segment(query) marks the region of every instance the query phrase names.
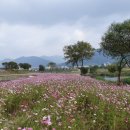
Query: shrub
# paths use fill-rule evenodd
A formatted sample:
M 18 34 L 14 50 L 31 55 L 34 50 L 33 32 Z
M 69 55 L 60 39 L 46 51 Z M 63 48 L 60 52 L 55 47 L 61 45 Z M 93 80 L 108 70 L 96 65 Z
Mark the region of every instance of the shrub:
M 123 83 L 128 84 L 130 84 L 130 78 L 125 78 L 124 80 L 123 78 Z
M 43 71 L 45 71 L 45 67 L 43 65 L 39 65 L 39 71 L 45 72 Z
M 107 68 L 110 73 L 115 73 L 117 69 L 116 65 L 112 64 L 113 65 L 108 65 Z
M 90 73 L 96 73 L 98 68 L 98 66 L 94 65 L 96 66 L 90 67 Z
M 81 75 L 84 75 L 88 73 L 88 68 L 86 67 L 81 67 L 81 69 L 80 67 Z

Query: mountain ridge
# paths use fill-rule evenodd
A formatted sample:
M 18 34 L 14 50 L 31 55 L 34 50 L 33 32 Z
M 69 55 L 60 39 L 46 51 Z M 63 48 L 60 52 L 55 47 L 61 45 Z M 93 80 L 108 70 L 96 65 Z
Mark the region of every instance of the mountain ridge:
M 40 65 L 48 66 L 46 65 L 50 62 L 54 62 L 60 66 L 66 66 L 65 61 L 63 56 L 29 56 L 27 57 L 23 56 L 15 59 L 5 59 L 0 61 L 1 66 L 0 64 L 1 68 L 2 67 L 2 63 L 5 62 L 13 61 L 17 63 L 28 63 L 32 65 L 32 67 L 38 67 Z M 104 53 L 99 53 L 96 49 L 94 56 L 90 59 L 92 60 L 87 60 L 83 63 L 86 65 L 100 65 L 105 63 L 106 64 L 112 63 L 114 60 L 112 58 L 106 57 L 102 54 Z

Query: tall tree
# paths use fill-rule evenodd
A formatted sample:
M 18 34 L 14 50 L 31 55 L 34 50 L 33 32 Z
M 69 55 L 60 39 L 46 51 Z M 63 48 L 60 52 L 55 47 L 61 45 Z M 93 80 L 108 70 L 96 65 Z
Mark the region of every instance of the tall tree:
M 87 60 L 91 58 L 94 54 L 94 50 L 90 44 L 86 42 L 80 41 L 77 42 L 77 43 L 73 45 L 65 46 L 63 50 L 64 52 L 64 56 L 67 61 L 67 63 L 71 63 L 73 66 L 76 65 L 77 65 L 78 68 L 80 61 L 81 63 L 82 68 L 84 65 L 84 60 Z
M 73 68 L 75 65 L 78 67 L 79 55 L 77 45 L 68 45 L 70 46 L 65 46 L 63 50 L 64 52 L 64 56 L 67 61 L 67 64 L 72 64 Z
M 91 58 L 94 54 L 94 50 L 90 44 L 91 43 L 89 43 L 82 41 L 78 41 L 77 44 L 78 51 L 79 57 L 80 62 L 81 60 L 81 65 L 83 68 L 84 64 L 84 60 L 88 60 L 91 59 Z
M 117 66 L 118 76 L 118 83 L 120 86 L 121 80 L 121 78 L 120 80 L 122 70 L 126 64 L 129 66 L 130 66 L 129 64 L 130 50 L 130 20 L 127 20 L 122 23 L 115 23 L 111 24 L 111 25 L 107 31 L 102 38 L 102 42 L 100 44 L 101 49 L 105 55 L 109 56 L 116 59 L 117 60 L 118 60 Z

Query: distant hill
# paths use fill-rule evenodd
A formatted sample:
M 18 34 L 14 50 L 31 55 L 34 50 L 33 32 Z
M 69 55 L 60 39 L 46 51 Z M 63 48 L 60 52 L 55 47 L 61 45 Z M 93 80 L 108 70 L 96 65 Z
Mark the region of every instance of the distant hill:
M 41 64 L 45 66 L 50 62 L 54 62 L 58 64 L 60 66 L 66 66 L 64 58 L 61 56 L 40 56 L 42 57 L 34 56 L 26 57 L 22 56 L 24 57 L 20 57 L 16 59 L 5 59 L 1 61 L 0 60 L 0 64 L 4 62 L 15 61 L 13 62 L 22 63 L 28 63 L 32 65 L 32 67 L 37 67 Z M 93 59 L 84 62 L 85 65 L 98 65 L 112 63 L 114 60 L 110 58 L 105 57 L 102 53 L 98 53 L 97 49 L 95 52 L 95 55 L 91 58 Z M 1 65 L 0 65 L 1 67 L 3 66 Z
M 1 60 L 0 63 L 7 62 L 9 62 L 13 60 L 11 59 L 3 59 L 5 60 Z
M 45 65 L 45 66 L 51 61 L 47 60 L 46 60 L 40 57 L 35 56 L 32 56 L 28 57 L 20 57 L 16 59 L 14 59 L 6 60 L 6 59 L 1 61 L 0 63 L 6 62 L 13 61 L 17 63 L 28 63 L 32 65 L 32 67 L 38 67 L 41 63 L 41 65 Z
M 114 62 L 114 60 L 112 58 L 104 56 L 102 52 L 100 52 L 100 53 L 96 50 L 94 55 L 91 60 L 85 61 L 86 62 L 83 64 L 89 65 L 95 65 L 108 64 Z
M 96 65 L 109 64 L 114 62 L 114 60 L 112 58 L 104 56 L 102 52 L 99 53 L 96 49 L 95 52 L 95 53 L 93 57 L 92 58 L 92 59 L 84 61 L 84 65 Z M 66 64 L 67 63 L 64 63 L 60 64 L 60 66 L 65 66 Z
M 58 64 L 65 62 L 65 61 L 63 56 L 42 56 L 40 57 L 46 60 L 48 60 L 54 62 Z
M 34 56 L 30 56 L 32 57 L 21 57 L 14 60 L 15 62 L 20 63 L 28 63 L 32 65 L 34 67 L 38 67 L 41 63 L 41 65 L 45 65 L 45 66 L 51 61 L 47 60 L 46 60 L 42 58 Z

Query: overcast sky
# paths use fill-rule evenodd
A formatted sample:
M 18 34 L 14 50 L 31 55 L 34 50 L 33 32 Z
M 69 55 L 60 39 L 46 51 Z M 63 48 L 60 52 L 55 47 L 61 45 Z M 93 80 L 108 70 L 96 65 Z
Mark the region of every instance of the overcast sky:
M 91 43 L 94 48 L 98 48 L 103 34 L 107 29 L 109 25 L 113 22 L 121 22 L 125 20 L 130 18 L 130 0 L 0 0 L 0 59 L 9 58 L 13 58 L 21 56 L 29 56 L 34 55 L 32 56 L 53 55 L 63 55 L 63 48 L 65 45 L 72 44 L 80 40 L 86 41 Z

